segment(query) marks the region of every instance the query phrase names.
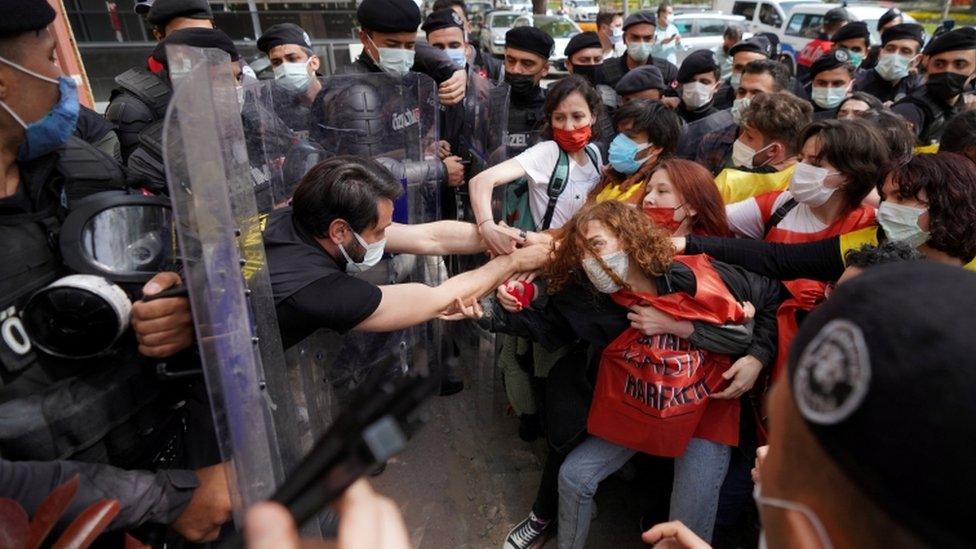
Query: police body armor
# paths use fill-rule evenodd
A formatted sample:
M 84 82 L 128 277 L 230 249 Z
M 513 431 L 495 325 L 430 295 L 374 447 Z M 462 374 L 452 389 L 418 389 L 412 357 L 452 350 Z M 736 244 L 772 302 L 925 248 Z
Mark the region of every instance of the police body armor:
M 149 125 L 164 118 L 166 109 L 172 95 L 172 87 L 164 75 L 159 75 L 140 67 L 131 69 L 117 76 L 114 81 L 119 87 L 113 90 L 105 115 L 106 119 L 115 124 L 121 145 L 123 159 L 127 159 L 139 144 L 139 138 L 142 131 Z
M 939 142 L 949 120 L 955 112 L 953 107 L 947 105 L 930 97 L 924 87 L 903 98 L 897 103 L 909 103 L 921 109 L 924 117 L 924 124 L 919 133 L 918 143 L 923 146 L 931 145 Z
M 539 134 L 545 120 L 544 106 L 545 100 L 545 93 L 541 92 L 529 102 L 524 103 L 513 100 L 509 107 L 508 130 L 508 145 L 507 150 L 510 158 L 516 156 L 535 144 L 539 138 Z
M 156 397 L 161 389 L 153 371 L 135 364 L 135 344 L 119 345 L 108 354 L 87 360 L 58 359 L 37 349 L 28 337 L 20 315 L 30 295 L 67 273 L 60 258 L 57 237 L 67 206 L 99 191 L 125 189 L 124 172 L 111 158 L 80 139 L 72 138 L 57 159 L 39 160 L 23 166 L 22 183 L 37 211 L 0 217 L 0 404 L 0 456 L 6 459 L 29 460 L 75 459 L 83 461 L 109 463 L 123 468 L 149 467 L 167 452 L 162 450 L 170 434 L 164 418 L 177 416 L 161 409 Z

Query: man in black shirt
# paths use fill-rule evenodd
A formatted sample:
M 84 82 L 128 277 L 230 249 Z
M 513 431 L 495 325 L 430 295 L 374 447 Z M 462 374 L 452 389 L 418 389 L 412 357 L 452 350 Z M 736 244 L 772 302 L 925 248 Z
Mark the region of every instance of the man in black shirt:
M 402 191 L 401 185 L 380 164 L 368 158 L 338 156 L 316 165 L 302 180 L 295 192 L 291 207 L 275 211 L 269 218 L 264 233 L 264 242 L 283 343 L 287 349 L 321 327 L 345 333 L 350 330 L 384 332 L 402 329 L 436 318 L 459 299 L 475 298 L 489 291 L 516 272 L 534 270 L 548 258 L 548 246 L 530 246 L 497 258 L 480 268 L 454 277 L 437 287 L 414 283 L 378 286 L 351 275 L 366 271 L 381 259 L 385 252 L 442 255 L 454 253 L 476 253 L 484 249 L 474 225 L 449 221 L 410 226 L 392 223 L 393 204 Z
M 596 79 L 598 84 L 604 84 L 613 88 L 625 74 L 636 67 L 647 64 L 652 64 L 659 68 L 669 89 L 677 75 L 678 69 L 674 64 L 664 59 L 655 58 L 651 54 L 651 50 L 655 42 L 655 35 L 657 19 L 652 11 L 645 10 L 632 14 L 625 19 L 623 26 L 624 35 L 623 39 L 627 47 L 626 54 L 618 58 L 606 60 L 597 73 Z

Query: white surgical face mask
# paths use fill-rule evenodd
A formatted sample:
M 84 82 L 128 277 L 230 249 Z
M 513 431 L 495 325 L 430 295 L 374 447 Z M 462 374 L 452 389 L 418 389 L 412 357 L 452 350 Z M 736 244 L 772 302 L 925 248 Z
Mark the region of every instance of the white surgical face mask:
M 912 58 L 903 56 L 896 53 L 882 53 L 876 66 L 875 69 L 882 78 L 887 81 L 892 82 L 897 81 L 909 75 L 909 68 Z
M 733 90 L 737 90 L 741 83 L 742 73 L 732 73 L 730 77 L 730 84 Z
M 825 528 L 820 520 L 810 507 L 800 503 L 778 498 L 766 497 L 761 494 L 760 484 L 757 483 L 754 488 L 753 496 L 757 506 L 761 511 L 763 506 L 767 506 L 777 508 L 789 512 L 797 512 L 804 516 L 804 517 L 816 532 L 822 549 L 833 549 L 832 543 Z M 760 534 L 759 545 L 760 549 L 767 549 L 767 544 L 764 530 Z
M 627 45 L 627 54 L 637 62 L 642 63 L 646 61 L 651 55 L 654 44 L 650 43 L 634 42 Z
M 712 99 L 714 93 L 712 86 L 707 85 L 696 81 L 687 83 L 682 85 L 682 101 L 691 109 L 697 109 L 709 103 Z
M 236 92 L 239 106 L 239 110 L 242 111 L 244 106 L 245 98 L 245 91 L 244 86 L 236 86 Z
M 930 239 L 930 232 L 922 230 L 918 223 L 919 217 L 926 212 L 927 208 L 901 205 L 883 201 L 880 205 L 877 212 L 877 219 L 889 240 L 903 242 L 914 247 L 919 247 Z
M 797 202 L 812 207 L 818 207 L 827 202 L 837 189 L 825 187 L 824 182 L 828 176 L 837 174 L 840 172 L 829 172 L 823 168 L 817 167 L 804 162 L 800 162 L 795 165 L 795 170 L 789 184 L 790 193 Z
M 373 42 L 371 37 L 368 38 L 378 52 L 379 58 L 375 63 L 384 71 L 394 76 L 401 77 L 405 76 L 410 70 L 414 63 L 415 51 L 401 48 L 391 48 L 379 47 Z
M 736 124 L 741 126 L 742 116 L 743 111 L 749 106 L 751 99 L 749 98 L 743 98 L 739 99 L 735 99 L 731 108 L 730 113 L 733 119 Z
M 365 250 L 364 259 L 360 262 L 354 262 L 341 244 L 339 246 L 340 251 L 346 260 L 346 271 L 353 274 L 367 271 L 378 263 L 382 258 L 384 251 L 387 238 L 368 245 L 365 240 L 357 233 L 353 232 L 354 237 L 357 241 Z
M 611 28 L 611 34 L 609 38 L 610 42 L 615 45 L 621 42 L 623 37 L 624 33 L 622 28 Z
M 308 70 L 310 59 L 305 62 L 298 62 L 294 63 L 288 62 L 284 62 L 274 68 L 275 81 L 283 87 L 296 92 L 303 92 L 308 89 L 311 79 Z
M 733 165 L 743 168 L 749 169 L 762 166 L 755 166 L 754 161 L 755 156 L 776 143 L 771 143 L 758 150 L 753 149 L 748 145 L 741 141 L 741 139 L 737 139 L 733 144 L 732 151 L 732 158 Z
M 587 258 L 582 261 L 583 270 L 590 281 L 600 293 L 614 293 L 620 290 L 621 286 L 617 284 L 609 274 L 605 271 L 596 258 Z M 629 267 L 629 256 L 621 250 L 601 257 L 604 263 L 617 275 L 620 280 L 626 280 Z
M 837 107 L 847 95 L 848 91 L 847 87 L 815 87 L 812 88 L 811 99 L 819 106 L 824 109 L 831 109 Z
M 444 50 L 446 54 L 451 60 L 456 68 L 462 69 L 467 65 L 466 47 L 462 47 L 460 48 L 449 48 Z

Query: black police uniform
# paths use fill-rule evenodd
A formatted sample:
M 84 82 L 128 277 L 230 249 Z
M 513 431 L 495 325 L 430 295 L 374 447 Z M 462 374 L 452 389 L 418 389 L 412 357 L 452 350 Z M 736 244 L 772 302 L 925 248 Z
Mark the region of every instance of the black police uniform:
M 714 100 L 703 106 L 693 110 L 688 109 L 684 102 L 680 103 L 676 111 L 679 116 L 687 123 L 692 123 L 710 116 L 720 111 L 714 105 Z
M 186 455 L 207 444 L 202 441 L 187 443 L 186 425 L 201 418 L 189 418 L 182 384 L 179 391 L 160 383 L 151 364 L 137 355 L 134 339 L 123 339 L 107 354 L 92 359 L 74 360 L 56 358 L 33 347 L 21 327 L 20 312 L 32 293 L 68 273 L 60 258 L 57 238 L 62 220 L 75 203 L 96 192 L 125 189 L 125 173 L 114 160 L 78 138 L 72 137 L 62 150 L 19 165 L 21 181 L 15 194 L 0 200 L 0 306 L 4 337 L 0 338 L 0 455 L 7 460 L 43 461 L 69 459 L 107 464 L 129 469 L 164 469 L 184 466 Z M 158 473 L 101 470 L 105 476 L 97 483 L 120 491 L 102 493 L 133 505 L 123 509 L 122 522 L 129 528 L 148 520 L 169 524 L 182 512 L 198 482 L 192 471 L 173 469 Z M 0 493 L 17 489 L 18 483 L 41 473 L 39 467 L 10 469 L 15 478 L 1 476 Z M 209 435 L 212 454 L 200 460 L 218 460 L 211 427 Z M 39 482 L 31 497 L 44 497 L 47 486 Z M 209 418 L 205 402 L 195 411 Z
M 137 67 L 128 70 L 115 77 L 116 88 L 112 90 L 109 102 L 105 112 L 105 118 L 115 126 L 121 147 L 122 160 L 127 160 L 139 145 L 140 134 L 151 124 L 163 120 L 167 106 L 172 95 L 172 89 L 167 72 L 154 73 L 143 67 Z
M 539 133 L 545 121 L 545 113 L 544 108 L 546 95 L 545 90 L 536 85 L 528 97 L 522 98 L 511 96 L 511 103 L 509 107 L 508 128 L 508 144 L 507 151 L 509 158 L 516 156 L 530 147 L 538 140 Z
M 882 78 L 873 67 L 871 70 L 860 70 L 855 79 L 854 91 L 865 92 L 884 102 L 893 102 L 898 101 L 917 90 L 922 84 L 920 75 L 909 75 L 895 82 L 890 82 Z
M 939 141 L 949 120 L 957 114 L 965 110 L 965 104 L 962 97 L 957 100 L 956 105 L 950 106 L 940 99 L 931 96 L 924 86 L 892 105 L 892 110 L 913 124 L 920 145 L 925 146 L 933 144 Z
M 597 84 L 603 84 L 615 88 L 620 79 L 631 70 L 627 64 L 628 56 L 625 55 L 620 57 L 610 59 L 605 61 L 597 72 L 596 77 Z M 673 84 L 678 72 L 678 67 L 667 60 L 651 56 L 644 64 L 652 64 L 660 70 L 665 83 L 665 95 L 673 96 L 677 95 L 672 84 Z

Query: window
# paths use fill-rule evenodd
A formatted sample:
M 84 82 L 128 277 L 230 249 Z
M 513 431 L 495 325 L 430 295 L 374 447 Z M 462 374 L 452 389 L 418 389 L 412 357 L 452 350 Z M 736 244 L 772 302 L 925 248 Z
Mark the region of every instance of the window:
M 750 22 L 753 20 L 757 4 L 754 2 L 736 2 L 733 6 L 732 13 L 735 15 L 740 15 L 746 18 Z
M 704 19 L 699 21 L 699 36 L 722 36 L 727 26 L 727 22 L 723 20 Z
M 802 14 L 798 13 L 793 15 L 790 20 L 786 30 L 786 35 L 807 38 L 816 38 L 819 32 L 823 17 L 818 14 Z
M 779 13 L 773 5 L 768 3 L 763 3 L 760 8 L 759 18 L 761 23 L 779 28 L 782 24 L 782 18 Z
M 691 36 L 693 28 L 693 21 L 689 20 L 678 20 L 674 22 L 679 34 L 683 36 Z
M 509 14 L 499 14 L 491 16 L 490 26 L 494 28 L 510 28 L 518 16 Z M 524 21 L 521 26 L 528 25 Z

